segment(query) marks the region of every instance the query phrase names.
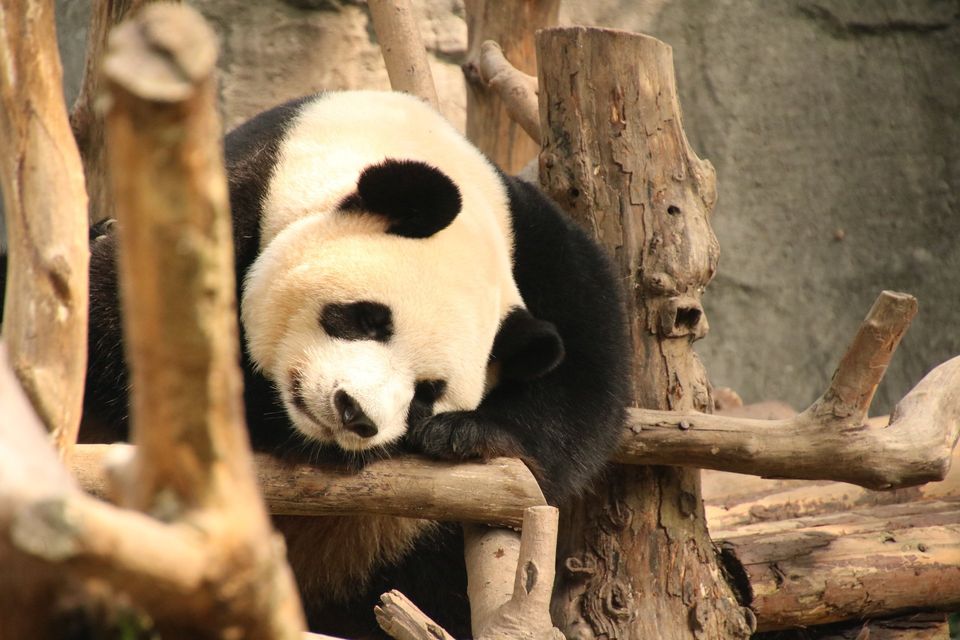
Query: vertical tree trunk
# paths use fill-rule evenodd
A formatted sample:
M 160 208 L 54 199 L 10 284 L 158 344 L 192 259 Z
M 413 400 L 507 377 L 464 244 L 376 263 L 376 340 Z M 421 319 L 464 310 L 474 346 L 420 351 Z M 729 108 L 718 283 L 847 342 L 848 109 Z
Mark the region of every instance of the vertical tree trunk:
M 2 337 L 8 342 L 11 363 L 32 403 L 61 452 L 66 454 L 75 442 L 80 419 L 86 361 L 87 293 L 88 266 L 86 196 L 79 154 L 71 134 L 62 93 L 62 69 L 57 50 L 52 0 L 0 2 L 0 178 L 3 188 L 9 249 Z
M 467 113 L 466 136 L 496 164 L 508 173 L 518 173 L 539 151 L 538 146 L 509 115 L 499 96 L 481 84 L 477 67 L 481 44 L 487 40 L 495 40 L 502 48 L 505 56 L 516 68 L 531 75 L 536 73 L 537 64 L 534 34 L 537 29 L 557 25 L 559 0 L 465 0 L 468 28 L 468 62 L 464 67 L 467 79 Z
M 540 165 L 542 185 L 577 221 L 591 229 L 612 254 L 626 285 L 635 358 L 634 389 L 636 405 L 647 408 L 710 410 L 710 385 L 690 343 L 706 334 L 707 324 L 698 299 L 716 270 L 719 248 L 708 221 L 716 197 L 714 168 L 693 153 L 682 129 L 670 47 L 652 38 L 616 31 L 576 27 L 544 30 L 538 37 L 540 114 L 543 131 Z M 698 471 L 658 467 L 618 467 L 596 487 L 597 494 L 568 508 L 557 554 L 561 569 L 553 605 L 554 621 L 569 638 L 712 639 L 749 637 L 751 622 L 722 576 L 705 524 Z

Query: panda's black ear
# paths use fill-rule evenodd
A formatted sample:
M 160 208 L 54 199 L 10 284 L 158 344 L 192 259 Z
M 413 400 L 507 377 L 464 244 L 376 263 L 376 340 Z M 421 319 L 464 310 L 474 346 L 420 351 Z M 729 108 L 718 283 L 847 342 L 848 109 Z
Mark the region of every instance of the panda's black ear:
M 534 318 L 525 308 L 514 307 L 502 322 L 495 338 L 489 362 L 498 365 L 498 378 L 503 381 L 531 381 L 550 373 L 563 361 L 565 353 L 562 339 L 552 323 Z
M 460 212 L 462 203 L 459 190 L 450 178 L 438 169 L 420 161 L 388 159 L 381 163 L 367 167 L 358 178 L 357 192 L 347 197 L 340 206 L 343 211 L 362 211 L 383 216 L 389 221 L 388 233 L 413 238 L 426 238 L 447 227 Z

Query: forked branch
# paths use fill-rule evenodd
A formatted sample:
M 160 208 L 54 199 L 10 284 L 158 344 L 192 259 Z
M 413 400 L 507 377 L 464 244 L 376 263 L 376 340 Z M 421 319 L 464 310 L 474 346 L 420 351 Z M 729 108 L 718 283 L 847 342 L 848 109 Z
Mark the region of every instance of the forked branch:
M 879 296 L 840 363 L 827 391 L 807 410 L 793 418 L 781 420 L 750 420 L 694 413 L 630 410 L 629 426 L 616 459 L 626 463 L 684 465 L 770 477 L 843 481 L 874 489 L 886 489 L 910 486 L 944 478 L 960 431 L 960 358 L 955 358 L 934 369 L 895 407 L 888 426 L 878 429 L 866 425 L 866 416 L 871 400 L 894 351 L 916 311 L 916 300 L 910 296 L 885 291 Z

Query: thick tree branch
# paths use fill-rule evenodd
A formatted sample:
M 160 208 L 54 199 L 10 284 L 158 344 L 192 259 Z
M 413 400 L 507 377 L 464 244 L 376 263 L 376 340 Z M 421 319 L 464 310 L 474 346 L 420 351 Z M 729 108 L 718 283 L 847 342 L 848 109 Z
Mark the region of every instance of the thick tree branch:
M 270 512 L 277 515 L 330 515 L 350 513 L 363 513 L 512 526 L 520 526 L 525 508 L 546 503 L 535 479 L 523 463 L 515 459 L 499 458 L 484 464 L 468 463 L 455 464 L 410 457 L 386 459 L 369 464 L 360 473 L 329 466 L 287 463 L 265 454 L 256 454 L 255 459 L 259 484 L 265 494 Z M 105 498 L 113 495 L 104 468 L 106 459 L 117 452 L 134 450 L 131 445 L 78 445 L 72 463 L 73 473 L 86 491 Z
M 452 636 L 425 614 L 399 591 L 393 590 L 381 596 L 381 604 L 375 608 L 375 613 L 378 624 L 384 631 L 397 640 L 453 640 Z
M 425 48 L 420 37 L 417 21 L 409 0 L 369 0 L 368 4 L 372 21 L 386 66 L 392 89 L 412 94 L 431 104 L 435 108 L 439 107 L 437 95 Z
M 88 294 L 87 201 L 80 158 L 70 130 L 62 92 L 62 70 L 57 51 L 52 0 L 29 2 L 5 2 L 0 5 L 0 170 L 8 243 L 8 268 L 3 315 L 3 333 L 14 370 L 61 453 L 67 454 L 76 440 L 81 414 L 86 357 L 86 337 Z
M 794 418 L 779 420 L 754 420 L 701 414 L 631 410 L 629 428 L 616 459 L 637 464 L 676 464 L 778 478 L 819 479 L 847 482 L 874 489 L 888 489 L 944 479 L 960 429 L 960 358 L 955 358 L 934 369 L 898 404 L 887 427 L 878 429 L 867 426 L 865 412 L 892 352 L 915 310 L 915 301 L 908 296 L 883 292 L 841 362 L 828 390 L 808 409 Z

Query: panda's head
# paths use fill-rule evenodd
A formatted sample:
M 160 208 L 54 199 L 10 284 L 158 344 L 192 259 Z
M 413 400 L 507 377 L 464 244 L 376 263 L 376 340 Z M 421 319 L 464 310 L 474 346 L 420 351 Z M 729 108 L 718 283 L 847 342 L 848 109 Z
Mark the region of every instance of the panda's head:
M 481 232 L 460 214 L 462 205 L 459 188 L 441 171 L 420 162 L 389 160 L 362 170 L 354 191 L 340 200 L 333 210 L 305 214 L 269 241 L 246 276 L 242 300 L 242 319 L 251 358 L 276 387 L 294 426 L 312 441 L 335 444 L 346 451 L 361 451 L 394 443 L 405 433 L 408 423 L 444 411 L 476 408 L 487 385 L 487 363 L 496 342 L 504 363 L 517 362 L 518 377 L 534 377 L 556 366 L 563 349 L 552 325 L 534 320 L 523 308 L 512 275 L 505 238 Z

